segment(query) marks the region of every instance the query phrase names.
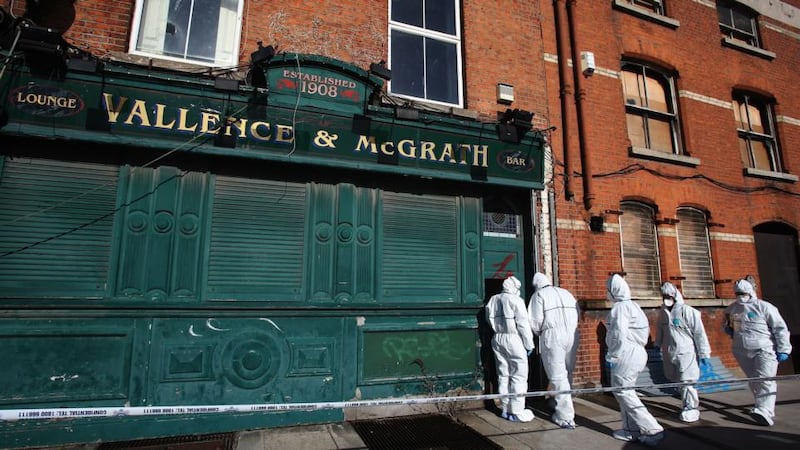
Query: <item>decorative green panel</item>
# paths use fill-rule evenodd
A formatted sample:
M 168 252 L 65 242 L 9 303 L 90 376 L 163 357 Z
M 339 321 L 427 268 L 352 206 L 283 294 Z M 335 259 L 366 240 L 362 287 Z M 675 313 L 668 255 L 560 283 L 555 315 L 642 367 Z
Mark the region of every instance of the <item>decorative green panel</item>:
M 226 405 L 233 404 L 332 401 L 342 400 L 342 361 L 343 319 L 313 317 L 274 318 L 260 317 L 215 317 L 176 319 L 157 319 L 153 322 L 150 391 L 148 403 L 153 405 L 208 404 Z
M 0 321 L 0 345 L 3 349 L 3 361 L 8 370 L 0 371 L 0 403 L 17 405 L 51 403 L 56 401 L 60 405 L 80 405 L 83 401 L 95 405 L 122 405 L 129 399 L 134 340 L 134 322 L 130 320 L 49 319 L 41 320 L 10 319 Z
M 336 300 L 340 303 L 353 301 L 369 301 L 375 299 L 374 290 L 375 246 L 374 242 L 375 214 L 375 191 L 368 189 L 360 189 L 348 184 L 339 184 L 338 188 L 339 196 L 336 233 L 337 240 L 336 273 Z
M 310 235 L 311 242 L 309 246 L 311 253 L 309 260 L 309 265 L 311 289 L 311 299 L 316 302 L 329 302 L 333 300 L 333 291 L 336 239 L 335 232 L 337 191 L 334 185 L 313 184 L 310 206 L 310 224 L 313 231 Z
M 0 297 L 54 297 L 102 297 L 106 290 L 112 234 L 112 224 L 117 192 L 118 168 L 104 165 L 21 158 L 6 160 L 0 180 Z
M 203 224 L 208 184 L 206 174 L 181 171 L 175 168 L 163 167 L 155 169 L 137 167 L 126 170 L 128 181 L 121 226 L 116 295 L 138 298 L 159 302 L 180 299 L 197 299 L 203 240 Z
M 469 374 L 476 370 L 476 355 L 477 329 L 471 329 L 385 330 L 364 330 L 362 340 L 362 348 L 360 353 L 363 359 L 362 372 L 359 382 L 374 382 L 412 378 L 419 378 Z M 421 366 L 424 366 L 424 374 Z
M 355 246 L 353 266 L 355 281 L 353 300 L 359 302 L 376 300 L 376 242 L 377 190 L 363 188 L 356 191 L 355 204 L 357 209 L 354 222 Z
M 453 302 L 457 300 L 460 274 L 458 256 L 458 231 L 457 198 L 388 192 L 384 192 L 382 198 L 381 269 L 381 298 L 385 301 L 424 302 Z
M 461 199 L 460 217 L 462 246 L 461 260 L 462 298 L 463 303 L 482 304 L 483 300 L 483 281 L 481 277 L 481 227 L 482 209 L 481 200 L 477 198 L 465 197 Z
M 298 301 L 303 298 L 304 251 L 306 208 L 306 186 L 296 183 L 217 176 L 215 182 L 207 281 L 207 294 L 208 299 L 231 300 L 265 300 Z

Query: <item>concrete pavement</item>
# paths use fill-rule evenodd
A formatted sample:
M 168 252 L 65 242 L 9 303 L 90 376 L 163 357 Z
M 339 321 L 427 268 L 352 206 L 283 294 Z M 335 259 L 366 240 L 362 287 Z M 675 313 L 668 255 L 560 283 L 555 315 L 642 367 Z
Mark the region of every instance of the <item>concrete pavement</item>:
M 681 406 L 679 399 L 672 397 L 642 397 L 652 413 L 666 429 L 666 438 L 657 448 L 688 450 L 722 449 L 765 450 L 800 449 L 800 380 L 787 380 L 778 382 L 777 416 L 773 427 L 758 426 L 747 413 L 753 402 L 752 394 L 747 389 L 701 394 L 701 421 L 691 424 L 682 423 L 676 418 Z M 621 426 L 616 400 L 609 394 L 593 394 L 575 398 L 577 429 L 564 431 L 551 422 L 543 402 L 528 400 L 538 418 L 529 423 L 513 423 L 502 419 L 494 412 L 484 408 L 455 408 L 454 418 L 506 449 L 594 449 L 601 450 L 647 448 L 641 444 L 616 440 L 610 434 Z M 349 422 L 330 424 L 302 426 L 240 432 L 237 438 L 235 450 L 304 449 L 310 450 L 367 449 L 366 445 Z

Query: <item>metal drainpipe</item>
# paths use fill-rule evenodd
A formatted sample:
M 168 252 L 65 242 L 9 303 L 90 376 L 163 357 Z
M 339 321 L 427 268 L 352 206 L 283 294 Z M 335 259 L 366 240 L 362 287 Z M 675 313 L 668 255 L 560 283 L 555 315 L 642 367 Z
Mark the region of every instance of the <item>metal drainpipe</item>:
M 585 129 L 585 119 L 584 102 L 586 95 L 586 90 L 583 85 L 584 78 L 580 66 L 580 45 L 577 32 L 576 17 L 576 0 L 567 0 L 567 16 L 569 27 L 569 32 L 571 39 L 571 45 L 573 68 L 573 78 L 575 82 L 577 94 L 576 99 L 577 120 L 583 187 L 583 196 L 584 208 L 591 211 L 595 196 L 593 188 L 593 181 L 592 179 L 593 171 L 588 148 Z
M 564 0 L 554 0 L 554 10 L 557 39 L 557 50 L 560 90 L 562 144 L 564 153 L 565 196 L 568 201 L 574 197 L 571 172 L 574 166 L 573 161 L 574 157 L 570 148 L 570 119 L 573 115 L 574 107 L 572 101 L 573 91 L 570 83 L 568 62 L 570 37 L 569 28 L 565 22 L 566 5 Z

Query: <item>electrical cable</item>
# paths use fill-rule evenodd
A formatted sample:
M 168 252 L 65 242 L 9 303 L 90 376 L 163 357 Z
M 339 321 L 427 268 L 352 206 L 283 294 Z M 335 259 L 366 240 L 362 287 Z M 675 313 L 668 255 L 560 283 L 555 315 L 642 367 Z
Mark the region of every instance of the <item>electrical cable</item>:
M 121 205 L 110 212 L 97 217 L 63 232 L 50 236 L 33 243 L 25 245 L 16 249 L 0 253 L 0 258 L 6 257 L 29 249 L 76 232 L 115 214 L 132 203 L 155 193 L 157 189 L 166 182 L 178 176 L 177 175 L 159 184 L 151 191 L 130 202 Z M 0 227 L 9 225 L 20 221 L 30 217 L 36 216 L 59 207 L 83 197 L 102 188 L 110 185 L 110 183 L 105 183 L 82 193 L 45 208 L 27 214 L 6 222 L 0 223 Z M 146 168 L 200 138 L 205 136 L 205 140 L 188 149 L 188 152 L 198 147 L 207 143 L 212 137 L 198 134 L 170 150 L 141 166 L 133 166 L 131 173 L 138 169 Z M 232 114 L 232 117 L 236 115 L 247 107 L 247 104 Z M 179 176 L 183 176 L 188 172 L 184 171 Z

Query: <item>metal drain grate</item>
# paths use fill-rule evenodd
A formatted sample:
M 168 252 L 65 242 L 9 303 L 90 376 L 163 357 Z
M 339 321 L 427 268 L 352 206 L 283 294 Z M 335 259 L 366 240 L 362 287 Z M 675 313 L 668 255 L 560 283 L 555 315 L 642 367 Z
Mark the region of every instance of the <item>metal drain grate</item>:
M 103 443 L 99 445 L 98 450 L 125 450 L 129 449 L 144 450 L 234 450 L 235 445 L 235 437 L 233 433 L 225 433 L 223 434 L 199 435 L 193 435 L 148 439 L 131 441 Z
M 372 450 L 395 449 L 419 449 L 442 450 L 449 449 L 498 450 L 502 448 L 465 425 L 458 423 L 443 415 L 420 415 L 403 417 L 350 422 L 368 448 Z

